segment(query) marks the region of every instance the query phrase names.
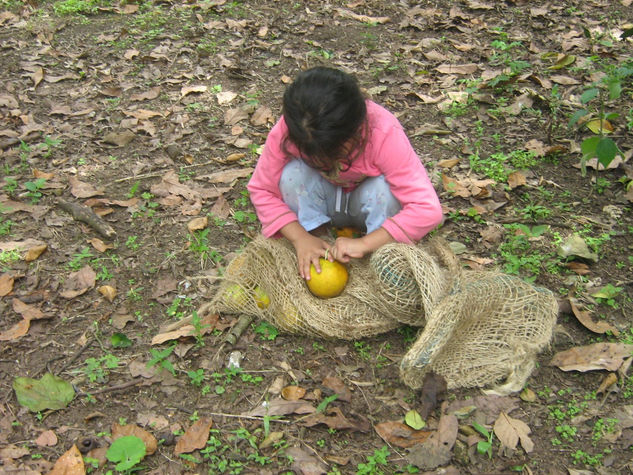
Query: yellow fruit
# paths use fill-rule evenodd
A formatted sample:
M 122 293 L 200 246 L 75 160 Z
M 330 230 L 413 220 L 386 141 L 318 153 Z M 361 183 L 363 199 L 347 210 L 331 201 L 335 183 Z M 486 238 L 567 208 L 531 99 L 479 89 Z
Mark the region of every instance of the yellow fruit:
M 294 331 L 300 327 L 299 322 L 299 317 L 298 312 L 295 306 L 291 302 L 287 302 L 282 306 L 281 313 L 277 315 L 277 320 L 275 323 L 282 329 L 288 331 Z
M 338 237 L 359 238 L 361 235 L 359 231 L 355 228 L 351 227 L 343 227 L 341 228 L 335 228 L 335 233 L 337 238 Z
M 257 305 L 261 309 L 266 309 L 270 304 L 270 297 L 262 290 L 260 286 L 256 286 L 253 292 L 253 296 Z
M 319 261 L 321 269 L 321 273 L 317 273 L 313 264 L 310 268 L 310 280 L 306 281 L 308 287 L 312 294 L 321 298 L 329 298 L 337 296 L 343 291 L 348 279 L 348 273 L 346 267 L 338 261 L 331 262 L 321 257 Z
M 248 300 L 248 297 L 245 291 L 241 286 L 237 284 L 233 284 L 226 289 L 224 293 L 222 298 L 225 304 L 229 306 L 234 307 L 241 308 L 245 306 Z

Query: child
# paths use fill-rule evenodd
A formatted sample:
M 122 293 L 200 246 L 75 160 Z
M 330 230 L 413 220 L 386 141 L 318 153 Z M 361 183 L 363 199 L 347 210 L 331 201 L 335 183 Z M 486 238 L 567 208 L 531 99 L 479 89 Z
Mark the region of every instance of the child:
M 316 67 L 300 73 L 284 92 L 282 117 L 271 130 L 248 186 L 249 193 L 266 237 L 284 236 L 295 246 L 301 278 L 309 279 L 311 263 L 320 274 L 319 257 L 326 257 L 346 263 L 352 258 L 360 258 L 389 242 L 411 243 L 419 240 L 442 221 L 442 212 L 439 200 L 424 168 L 395 116 L 382 107 L 364 97 L 355 78 L 339 70 L 325 67 Z M 354 226 L 367 233 L 359 238 L 339 237 L 333 245 L 311 233 L 326 223 L 335 226 Z

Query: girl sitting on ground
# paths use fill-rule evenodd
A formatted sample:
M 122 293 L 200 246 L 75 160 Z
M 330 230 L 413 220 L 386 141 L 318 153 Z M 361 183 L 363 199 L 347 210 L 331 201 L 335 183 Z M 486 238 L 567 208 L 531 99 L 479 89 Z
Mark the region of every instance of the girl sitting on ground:
M 284 92 L 282 117 L 270 131 L 248 187 L 264 237 L 286 237 L 296 249 L 300 277 L 309 280 L 311 263 L 320 274 L 319 258 L 324 257 L 346 263 L 352 258 L 360 258 L 390 242 L 414 243 L 434 229 L 442 220 L 441 204 L 424 167 L 411 145 L 397 118 L 383 107 L 364 97 L 357 82 L 351 75 L 333 68 L 317 67 L 301 72 Z M 361 238 L 338 237 L 333 246 L 316 233 L 325 224 L 337 227 L 354 227 L 364 232 Z

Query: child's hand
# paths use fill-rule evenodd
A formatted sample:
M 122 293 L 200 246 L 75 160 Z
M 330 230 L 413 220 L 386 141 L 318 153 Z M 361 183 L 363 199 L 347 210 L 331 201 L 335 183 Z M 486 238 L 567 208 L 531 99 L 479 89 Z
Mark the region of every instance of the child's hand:
M 334 245 L 331 249 L 331 255 L 337 260 L 343 263 L 348 263 L 351 258 L 361 258 L 368 252 L 372 250 L 367 247 L 365 241 L 361 238 L 353 238 L 341 237 L 336 240 Z
M 330 247 L 327 242 L 319 238 L 308 233 L 306 235 L 297 240 L 292 242 L 297 253 L 299 273 L 303 279 L 310 280 L 310 266 L 313 264 L 317 273 L 321 273 L 321 268 L 319 262 L 319 258 L 326 256 L 326 252 Z M 331 261 L 335 260 L 330 253 L 327 257 Z

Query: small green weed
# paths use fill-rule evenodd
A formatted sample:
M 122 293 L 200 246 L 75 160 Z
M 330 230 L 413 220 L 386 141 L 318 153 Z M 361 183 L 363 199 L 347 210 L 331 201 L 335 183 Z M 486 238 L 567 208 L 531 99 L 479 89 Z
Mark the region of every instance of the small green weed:
M 110 370 L 117 368 L 120 360 L 115 355 L 107 354 L 99 358 L 90 357 L 85 360 L 85 367 L 83 371 L 90 382 L 96 382 L 103 383 L 108 375 Z
M 381 473 L 380 467 L 383 466 L 387 467 L 388 463 L 387 459 L 391 453 L 386 445 L 378 449 L 375 450 L 373 455 L 367 457 L 367 462 L 358 464 L 357 467 L 356 475 L 377 475 Z

